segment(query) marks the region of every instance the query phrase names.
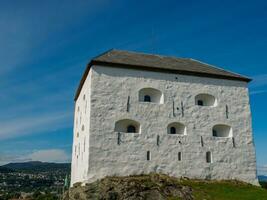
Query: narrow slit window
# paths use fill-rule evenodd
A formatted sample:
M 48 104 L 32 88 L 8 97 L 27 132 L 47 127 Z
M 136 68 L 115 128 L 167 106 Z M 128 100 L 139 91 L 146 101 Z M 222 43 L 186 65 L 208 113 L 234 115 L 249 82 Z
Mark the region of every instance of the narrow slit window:
M 152 159 L 151 158 L 150 151 L 147 151 L 147 159 L 148 161 Z
M 182 153 L 180 152 L 178 152 L 178 161 L 181 161 L 182 159 Z
M 85 153 L 86 145 L 86 138 L 84 138 L 84 151 Z
M 208 163 L 212 163 L 212 157 L 211 152 L 206 152 L 206 162 Z

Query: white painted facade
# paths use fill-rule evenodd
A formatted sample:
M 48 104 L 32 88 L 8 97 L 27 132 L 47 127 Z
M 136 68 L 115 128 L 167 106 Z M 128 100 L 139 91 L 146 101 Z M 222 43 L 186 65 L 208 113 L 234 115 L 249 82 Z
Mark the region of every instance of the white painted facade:
M 154 172 L 164 173 L 172 176 L 205 179 L 236 179 L 258 185 L 256 174 L 256 162 L 251 123 L 251 116 L 247 83 L 243 81 L 211 78 L 122 68 L 99 66 L 92 66 L 83 86 L 75 105 L 71 185 L 77 182 L 89 183 L 106 176 L 121 176 Z M 135 126 L 137 133 L 126 133 L 128 124 Z M 143 96 L 147 93 L 151 98 L 151 102 L 143 102 Z M 178 134 L 170 134 L 173 126 Z

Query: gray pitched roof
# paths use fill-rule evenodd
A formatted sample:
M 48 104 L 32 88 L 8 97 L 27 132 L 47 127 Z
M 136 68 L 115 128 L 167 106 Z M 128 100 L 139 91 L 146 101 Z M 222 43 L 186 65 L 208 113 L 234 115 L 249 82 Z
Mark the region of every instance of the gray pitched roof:
M 138 69 L 171 73 L 190 75 L 196 76 L 209 77 L 223 79 L 236 80 L 248 82 L 252 80 L 245 76 L 222 69 L 190 58 L 177 58 L 151 54 L 147 54 L 127 51 L 117 50 L 111 50 L 98 56 L 91 60 L 86 69 L 81 81 L 75 96 L 75 100 L 78 98 L 80 91 L 90 69 L 91 65 L 101 65 L 113 67 L 130 68 Z

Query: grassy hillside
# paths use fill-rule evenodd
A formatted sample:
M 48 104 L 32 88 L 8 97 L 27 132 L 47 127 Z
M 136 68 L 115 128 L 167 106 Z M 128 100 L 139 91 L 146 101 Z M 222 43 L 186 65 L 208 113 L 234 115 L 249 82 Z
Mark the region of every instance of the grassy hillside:
M 164 200 L 217 200 L 267 200 L 267 189 L 236 181 L 205 181 L 182 179 L 182 180 L 165 175 L 159 174 L 149 174 L 151 175 L 146 175 L 123 177 L 108 177 L 82 187 L 78 183 L 66 193 L 64 200 L 83 200 L 87 199 L 126 200 L 139 200 L 143 199 Z

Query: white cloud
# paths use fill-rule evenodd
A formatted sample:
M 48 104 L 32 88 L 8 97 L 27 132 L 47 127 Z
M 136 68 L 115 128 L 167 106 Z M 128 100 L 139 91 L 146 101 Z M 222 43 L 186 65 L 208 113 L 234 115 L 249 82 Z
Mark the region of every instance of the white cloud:
M 0 157 L 0 166 L 11 162 L 23 162 L 30 161 L 26 159 L 19 156 L 9 155 L 5 155 L 1 154 Z
M 267 93 L 267 90 L 254 90 L 256 91 L 252 91 L 251 90 L 250 95 L 255 95 Z
M 33 154 L 28 155 L 29 160 L 35 161 L 50 162 L 69 162 L 70 159 L 69 155 L 66 154 L 66 152 L 60 149 L 50 149 L 46 150 L 41 150 L 31 153 Z
M 252 77 L 253 80 L 251 84 L 251 88 L 255 88 L 265 86 L 267 85 L 267 74 L 263 74 L 259 75 Z
M 267 91 L 265 87 L 267 86 L 267 74 L 263 74 L 255 76 L 252 78 L 253 80 L 250 85 L 251 90 L 250 95 L 258 95 L 262 94 L 267 93 Z
M 37 115 L 39 116 L 33 115 L 31 116 L 26 118 L 22 117 L 14 120 L 8 121 L 2 121 L 0 124 L 1 129 L 0 130 L 0 140 L 11 138 L 18 136 L 34 133 L 39 133 L 45 131 L 54 131 L 61 128 L 65 128 L 69 126 L 70 128 L 71 124 L 70 120 L 72 114 L 70 113 L 60 113 L 54 112 L 56 113 L 49 113 L 45 115 Z
M 43 150 L 37 150 L 32 152 L 28 154 L 18 156 L 10 155 L 5 155 L 1 154 L 0 157 L 0 166 L 8 163 L 21 162 L 35 161 L 48 162 L 62 163 L 66 162 L 70 162 L 71 158 L 71 155 L 67 154 L 64 150 L 60 149 L 47 149 Z
M 257 171 L 258 175 L 263 175 L 267 176 L 267 164 L 261 166 L 257 166 Z

